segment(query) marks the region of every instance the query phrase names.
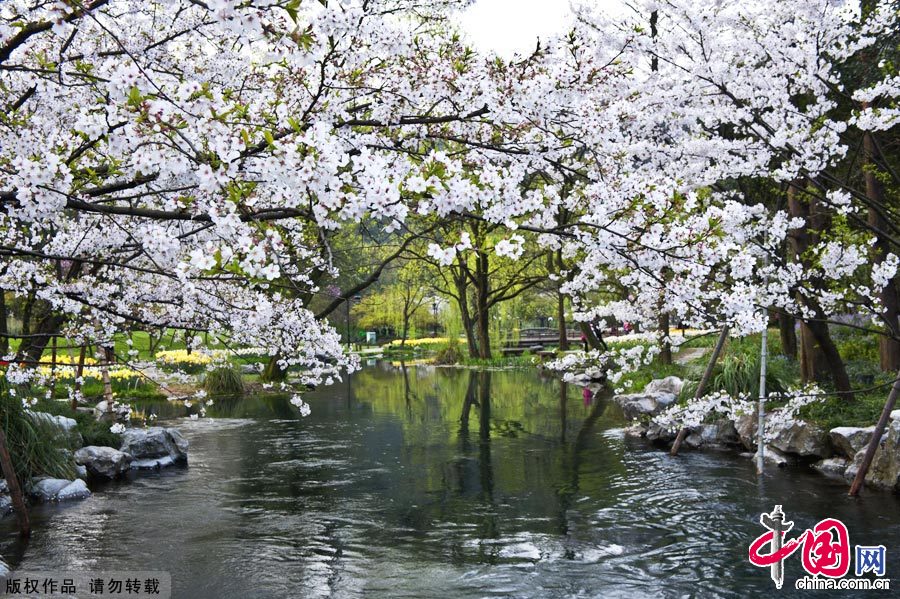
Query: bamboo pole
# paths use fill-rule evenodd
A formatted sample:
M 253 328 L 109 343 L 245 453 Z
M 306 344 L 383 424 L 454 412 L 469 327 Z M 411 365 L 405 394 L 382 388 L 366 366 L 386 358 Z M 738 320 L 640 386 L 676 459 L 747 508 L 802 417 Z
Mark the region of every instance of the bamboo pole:
M 900 391 L 900 372 L 898 372 L 878 422 L 876 426 L 856 475 L 849 491 L 849 496 L 857 496 L 864 484 L 867 472 L 873 460 L 888 422 L 890 418 L 890 414 L 894 408 Z
M 712 376 L 713 371 L 720 354 L 728 337 L 729 332 L 729 328 L 726 324 L 723 328 L 720 334 L 703 376 L 699 383 L 694 396 L 695 400 L 701 398 Z M 676 456 L 687 433 L 687 429 L 683 426 L 679 431 L 671 450 L 670 455 Z
M 757 455 L 757 473 L 762 474 L 764 467 L 764 430 L 766 390 L 767 361 L 768 355 L 767 338 L 768 322 L 762 332 L 760 375 L 759 391 L 757 444 L 758 448 Z

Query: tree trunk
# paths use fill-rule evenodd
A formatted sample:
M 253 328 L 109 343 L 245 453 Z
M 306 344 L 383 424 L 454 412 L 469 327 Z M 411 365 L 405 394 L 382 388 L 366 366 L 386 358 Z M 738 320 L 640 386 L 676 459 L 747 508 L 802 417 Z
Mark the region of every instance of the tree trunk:
M 659 320 L 659 332 L 662 339 L 664 340 L 661 345 L 661 350 L 658 358 L 660 363 L 666 365 L 672 365 L 672 356 L 671 345 L 668 340 L 670 329 L 670 316 L 668 312 L 663 311 L 660 315 Z
M 558 293 L 557 311 L 559 338 L 559 349 L 565 351 L 569 349 L 569 343 L 567 335 L 567 328 L 565 316 L 565 295 Z
M 9 351 L 8 324 L 8 319 L 5 295 L 5 291 L 0 290 L 0 358 L 6 355 Z
M 39 317 L 37 322 L 33 329 L 28 325 L 29 337 L 24 338 L 17 353 L 17 359 L 32 362 L 39 362 L 51 338 L 58 335 L 66 317 L 51 313 L 49 306 L 45 306 L 46 312 Z M 32 310 L 28 309 L 29 321 Z M 23 320 L 23 332 L 26 324 Z
M 786 314 L 779 314 L 779 327 L 781 343 L 781 354 L 794 359 L 797 359 L 798 347 L 797 337 L 795 327 L 796 321 L 793 316 Z
M 801 379 L 804 384 L 826 381 L 829 375 L 827 368 L 827 362 L 824 353 L 816 340 L 815 336 L 807 322 L 801 322 L 800 329 L 800 361 Z
M 78 405 L 78 400 L 81 393 L 82 383 L 82 379 L 86 355 L 86 346 L 82 345 L 80 348 L 79 358 L 75 374 L 74 392 L 72 398 L 72 410 L 76 412 Z
M 489 260 L 487 252 L 479 251 L 476 257 L 475 290 L 476 309 L 475 310 L 476 330 L 478 345 L 478 354 L 481 359 L 488 359 L 492 358 L 490 339 L 489 296 L 490 291 L 489 270 Z
M 460 255 L 457 260 L 460 262 L 458 271 L 453 270 L 453 278 L 456 289 L 456 297 L 462 323 L 465 332 L 469 357 L 474 358 L 478 358 L 478 351 L 473 324 L 473 320 L 469 311 L 468 292 L 468 286 L 465 272 L 466 266 L 461 262 L 465 259 Z
M 605 351 L 607 348 L 605 343 L 601 337 L 598 337 L 590 323 L 581 322 L 579 323 L 581 331 L 585 336 L 587 343 L 589 349 L 593 349 Z
M 825 316 L 821 308 L 812 300 L 798 293 L 798 302 L 803 302 L 814 313 L 816 320 L 801 323 L 801 375 L 805 383 L 814 380 L 820 381 L 829 374 L 836 389 L 843 398 L 852 400 L 852 392 L 844 363 L 831 338 L 827 324 L 821 321 Z M 796 261 L 803 263 L 807 249 L 816 243 L 821 232 L 826 229 L 827 223 L 826 214 L 822 211 L 815 198 L 803 193 L 796 183 L 792 182 L 788 189 L 788 207 L 791 216 L 805 219 L 805 227 L 790 234 L 789 241 Z
M 866 133 L 863 138 L 865 161 L 863 169 L 867 196 L 870 203 L 867 218 L 868 223 L 876 233 L 876 242 L 874 246 L 874 264 L 881 264 L 890 250 L 889 241 L 876 231 L 887 231 L 888 224 L 879 209 L 885 209 L 885 192 L 883 183 L 879 180 L 876 165 L 879 157 L 877 145 L 871 133 Z M 881 315 L 885 325 L 887 335 L 880 339 L 880 365 L 883 372 L 895 372 L 900 369 L 900 323 L 897 318 L 900 314 L 900 298 L 898 294 L 897 277 L 892 277 L 881 292 L 880 297 L 883 309 Z
M 850 401 L 854 399 L 852 388 L 844 363 L 835 344 L 831 338 L 827 323 L 819 321 L 807 323 L 824 358 L 827 370 L 831 375 L 834 386 L 841 398 Z
M 287 370 L 282 369 L 278 362 L 281 356 L 275 355 L 270 357 L 260 377 L 261 380 L 265 382 L 277 382 L 286 380 L 287 376 Z
M 409 322 L 409 314 L 408 310 L 405 306 L 402 321 L 401 344 L 400 342 L 401 347 L 404 347 L 408 336 Z

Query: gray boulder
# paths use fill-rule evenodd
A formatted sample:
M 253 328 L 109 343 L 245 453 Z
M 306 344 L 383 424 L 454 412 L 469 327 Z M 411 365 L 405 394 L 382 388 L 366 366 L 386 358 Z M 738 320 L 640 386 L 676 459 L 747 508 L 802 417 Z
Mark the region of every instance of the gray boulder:
M 813 464 L 813 468 L 828 477 L 842 479 L 844 476 L 847 469 L 851 462 L 849 459 L 841 457 L 835 457 L 822 460 Z
M 110 447 L 96 446 L 89 446 L 77 450 L 74 455 L 76 464 L 84 466 L 89 474 L 94 477 L 104 479 L 115 479 L 130 469 L 132 456 L 127 453 L 122 452 Z
M 132 456 L 131 468 L 138 469 L 160 468 L 174 464 L 187 462 L 188 442 L 175 428 L 152 427 L 147 429 L 127 429 L 123 435 L 123 443 L 120 450 Z
M 648 428 L 647 424 L 639 423 L 635 423 L 635 424 L 624 429 L 624 433 L 626 437 L 633 438 L 641 438 L 646 436 Z
M 614 396 L 613 401 L 619 405 L 622 409 L 623 413 L 627 419 L 631 420 L 639 418 L 643 416 L 651 416 L 660 412 L 673 403 L 677 397 L 674 394 L 662 392 L 657 393 L 645 393 L 618 395 Z
M 738 436 L 740 444 L 746 449 L 750 451 L 755 451 L 757 444 L 758 416 L 755 414 L 745 414 L 737 417 L 734 422 L 735 431 Z
M 797 461 L 796 456 L 787 455 L 776 448 L 769 445 L 766 445 L 764 451 L 763 458 L 765 462 L 781 468 L 796 464 Z M 754 461 L 758 458 L 755 452 L 752 456 Z
M 664 393 L 671 394 L 677 397 L 682 391 L 684 384 L 683 380 L 675 376 L 669 376 L 662 379 L 655 379 L 648 383 L 643 390 L 643 394 L 649 394 Z
M 650 441 L 657 444 L 667 444 L 673 441 L 677 435 L 677 432 L 674 432 L 655 423 L 651 422 L 647 428 L 645 436 Z
M 771 445 L 776 449 L 788 454 L 792 454 L 806 458 L 815 457 L 820 459 L 830 457 L 833 453 L 828 433 L 814 424 L 799 420 L 795 420 L 779 426 L 774 430 Z
M 866 476 L 866 483 L 876 487 L 893 490 L 900 493 L 900 420 L 895 420 L 891 422 L 886 438 L 882 442 L 876 452 L 869 470 Z M 853 473 L 854 477 L 866 449 L 861 449 L 855 457 L 854 462 L 856 469 Z
M 91 494 L 83 480 L 79 479 L 72 481 L 64 479 L 44 478 L 38 478 L 32 480 L 29 486 L 28 491 L 29 496 L 34 500 L 42 502 L 65 501 L 69 500 L 82 499 L 90 496 Z
M 692 429 L 686 437 L 684 442 L 687 447 L 696 449 L 703 448 L 717 448 L 722 449 L 731 446 L 735 446 L 740 444 L 740 439 L 733 422 L 727 419 L 721 419 L 711 424 L 704 424 L 697 428 Z
M 836 453 L 844 457 L 852 459 L 856 454 L 868 444 L 875 429 L 875 426 L 865 428 L 851 427 L 840 427 L 834 428 L 829 431 L 829 436 Z
M 27 409 L 26 412 L 33 420 L 45 422 L 55 425 L 63 431 L 67 433 L 75 432 L 74 431 L 78 423 L 74 419 L 42 412 L 35 412 Z
M 112 422 L 128 422 L 131 414 L 131 408 L 126 404 L 120 403 L 113 401 L 111 408 L 108 401 L 104 400 L 95 405 L 94 412 L 97 419 Z

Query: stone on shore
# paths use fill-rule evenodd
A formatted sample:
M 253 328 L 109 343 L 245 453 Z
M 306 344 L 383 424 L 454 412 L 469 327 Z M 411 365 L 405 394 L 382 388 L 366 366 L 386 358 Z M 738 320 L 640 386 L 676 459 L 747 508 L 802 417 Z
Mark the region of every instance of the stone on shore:
M 74 432 L 77 425 L 77 423 L 74 419 L 58 415 L 54 415 L 44 412 L 37 412 L 26 409 L 26 413 L 34 419 L 32 420 L 45 422 L 56 426 L 66 433 Z
M 822 460 L 813 464 L 813 468 L 824 475 L 832 478 L 843 479 L 846 471 L 851 462 L 849 459 L 842 457 L 835 457 Z
M 670 405 L 675 401 L 676 395 L 669 393 L 662 392 L 658 393 L 643 393 L 619 395 L 614 396 L 613 401 L 621 407 L 624 415 L 629 420 L 637 419 L 643 416 L 651 416 L 657 414 Z
M 836 453 L 844 457 L 851 459 L 862 449 L 868 444 L 876 427 L 872 426 L 867 428 L 851 427 L 840 427 L 834 428 L 829 431 L 829 437 Z
M 102 479 L 113 479 L 119 477 L 129 470 L 133 456 L 110 447 L 96 446 L 89 446 L 77 450 L 74 455 L 77 464 L 85 467 L 89 475 Z
M 131 469 L 143 469 L 160 468 L 179 463 L 187 463 L 188 441 L 174 428 L 153 427 L 146 429 L 127 429 L 123 435 L 123 443 L 119 451 L 130 454 L 132 458 Z
M 766 445 L 764 449 L 763 457 L 765 461 L 778 467 L 781 468 L 793 465 L 797 462 L 796 458 L 785 454 L 776 448 L 769 445 Z M 757 458 L 757 452 L 752 455 L 754 462 Z
M 900 492 L 900 420 L 892 420 L 886 436 L 877 449 L 871 465 L 866 477 L 866 483 L 876 487 Z M 857 471 L 866 450 L 862 448 L 857 454 L 854 460 L 854 465 Z M 854 469 L 853 476 L 857 473 Z M 848 475 L 852 467 L 848 469 Z
M 737 417 L 734 422 L 734 427 L 739 439 L 740 444 L 748 451 L 755 451 L 757 446 L 758 414 L 743 414 Z
M 661 379 L 653 380 L 645 386 L 644 390 L 639 393 L 617 395 L 613 397 L 613 401 L 621 407 L 624 415 L 629 421 L 646 416 L 656 415 L 674 403 L 684 384 L 678 377 L 671 376 Z
M 684 384 L 683 380 L 675 376 L 669 376 L 662 379 L 655 379 L 648 383 L 643 390 L 644 394 L 666 393 L 678 396 L 682 391 Z
M 645 436 L 650 441 L 657 444 L 664 445 L 673 442 L 677 435 L 677 432 L 674 432 L 667 428 L 663 427 L 658 424 L 651 422 L 647 428 Z
M 799 420 L 779 425 L 774 431 L 770 445 L 776 449 L 786 454 L 792 454 L 806 458 L 830 458 L 833 452 L 828 433 L 816 425 Z
M 34 500 L 42 502 L 65 501 L 69 500 L 82 499 L 90 496 L 91 494 L 83 480 L 79 479 L 72 481 L 64 479 L 44 478 L 37 478 L 32 480 L 29 486 L 28 491 L 29 496 Z

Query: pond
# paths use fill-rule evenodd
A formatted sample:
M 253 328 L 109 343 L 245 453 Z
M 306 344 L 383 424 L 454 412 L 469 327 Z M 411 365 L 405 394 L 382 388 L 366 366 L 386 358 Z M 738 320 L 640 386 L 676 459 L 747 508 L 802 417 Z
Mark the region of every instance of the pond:
M 134 480 L 97 487 L 91 499 L 64 506 L 40 506 L 33 510 L 34 535 L 27 544 L 16 539 L 13 518 L 3 520 L 3 556 L 22 570 L 164 570 L 172 573 L 175 597 L 186 599 L 324 597 L 742 597 L 774 594 L 768 570 L 754 568 L 747 560 L 748 544 L 763 531 L 758 516 L 780 503 L 798 530 L 829 516 L 845 521 L 853 544 L 888 546 L 888 576 L 900 567 L 900 501 L 892 494 L 872 492 L 855 501 L 846 497 L 846 486 L 802 470 L 772 470 L 760 481 L 750 460 L 732 454 L 686 453 L 677 459 L 623 435 L 621 412 L 604 398 L 585 400 L 581 389 L 531 371 L 485 371 L 395 366 L 383 362 L 354 374 L 348 381 L 307 394 L 313 414 L 302 420 L 285 397 L 273 396 L 216 402 L 208 419 L 172 421 L 191 442 L 189 467 L 136 476 Z M 792 587 L 802 568 L 797 554 L 787 562 L 784 596 L 816 596 Z

